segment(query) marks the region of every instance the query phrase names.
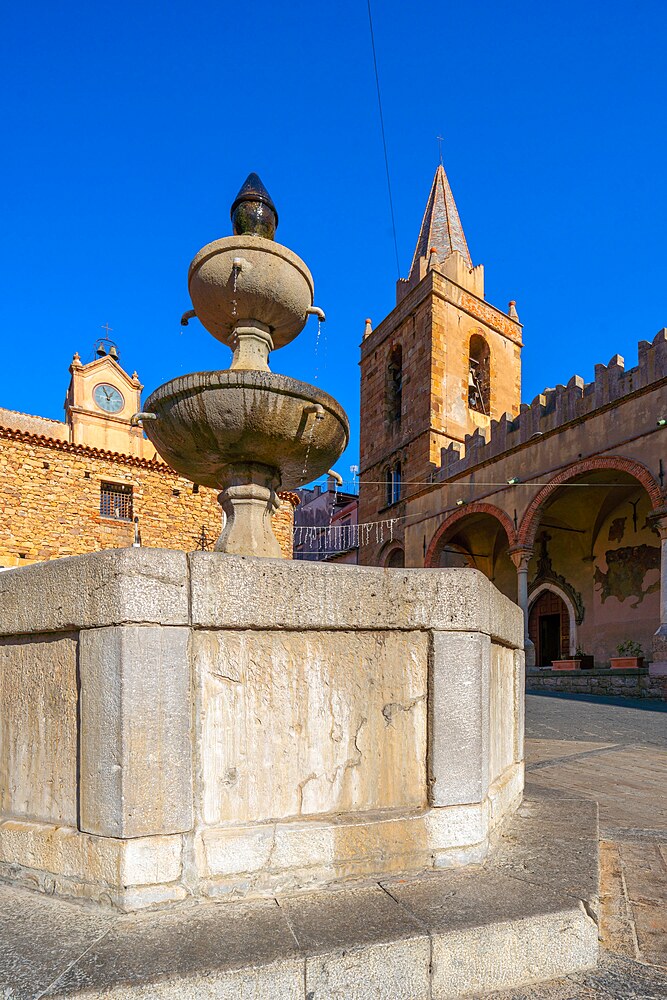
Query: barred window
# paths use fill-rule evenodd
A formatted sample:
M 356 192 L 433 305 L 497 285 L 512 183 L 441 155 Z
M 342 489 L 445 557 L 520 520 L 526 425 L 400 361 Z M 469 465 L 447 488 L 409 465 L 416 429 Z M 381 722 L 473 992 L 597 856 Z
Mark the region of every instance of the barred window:
M 102 517 L 126 521 L 133 521 L 133 486 L 124 484 L 102 482 L 100 489 L 100 513 Z

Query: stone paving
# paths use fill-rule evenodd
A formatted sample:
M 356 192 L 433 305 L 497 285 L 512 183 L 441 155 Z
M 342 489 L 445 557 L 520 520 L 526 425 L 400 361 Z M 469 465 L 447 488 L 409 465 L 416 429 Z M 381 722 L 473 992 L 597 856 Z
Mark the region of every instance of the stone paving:
M 490 995 L 498 1000 L 655 1000 L 667 998 L 667 753 L 667 704 L 655 702 L 528 695 L 526 715 L 527 789 L 554 796 L 574 795 L 598 800 L 600 812 L 601 857 L 601 928 L 602 956 L 598 970 L 548 984 Z

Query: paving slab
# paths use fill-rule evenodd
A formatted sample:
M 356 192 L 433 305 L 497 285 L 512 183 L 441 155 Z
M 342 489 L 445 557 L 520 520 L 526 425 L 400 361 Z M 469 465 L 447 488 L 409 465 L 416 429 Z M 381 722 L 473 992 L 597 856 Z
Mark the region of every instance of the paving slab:
M 505 991 L 498 991 L 485 994 L 485 1000 L 664 1000 L 667 995 L 667 975 L 632 960 L 603 953 L 598 968 L 546 984 L 542 984 Z
M 0 996 L 5 1000 L 39 1000 L 44 997 L 72 1000 L 184 1000 L 188 998 L 300 1000 L 432 1000 L 559 975 L 596 964 L 598 928 L 591 916 L 596 876 L 584 871 L 591 854 L 578 854 L 579 875 L 570 867 L 561 886 L 550 866 L 561 848 L 550 850 L 548 825 L 556 819 L 552 801 L 531 804 L 510 824 L 485 865 L 415 877 L 245 903 L 184 903 L 165 910 L 120 915 L 7 887 L 3 899 L 3 938 L 0 942 Z M 597 843 L 597 823 L 589 802 L 582 807 L 572 804 L 571 841 Z M 558 836 L 565 836 L 569 803 L 560 804 Z M 537 844 L 544 845 L 543 878 L 533 863 Z
M 643 701 L 527 695 L 526 736 L 526 771 L 529 796 L 539 787 L 539 798 L 557 805 L 574 794 L 600 802 L 601 850 L 600 930 L 605 969 L 613 958 L 613 971 L 598 980 L 576 978 L 516 995 L 552 999 L 574 996 L 595 997 L 667 996 L 667 985 L 661 977 L 667 974 L 667 813 L 664 790 L 667 779 L 667 704 Z
M 73 908 L 70 904 L 54 898 L 46 898 L 39 893 L 0 884 L 0 998 L 15 1000 L 40 996 L 59 975 L 105 935 L 114 924 L 114 916 L 108 911 L 84 908 Z
M 301 996 L 303 965 L 293 936 L 282 912 L 274 900 L 235 905 L 192 904 L 174 910 L 120 916 L 102 939 L 93 944 L 45 993 L 44 997 L 113 998 L 160 996 L 166 998 L 207 995 L 193 990 L 215 989 L 211 996 L 222 997 L 253 996 Z M 270 993 L 276 983 L 280 983 L 282 992 Z

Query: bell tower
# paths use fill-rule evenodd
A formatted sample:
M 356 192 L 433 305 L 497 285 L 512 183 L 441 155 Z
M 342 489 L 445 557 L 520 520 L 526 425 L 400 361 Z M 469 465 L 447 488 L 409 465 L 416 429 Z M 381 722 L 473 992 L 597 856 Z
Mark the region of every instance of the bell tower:
M 147 457 L 147 453 L 154 454 L 154 448 L 148 446 L 140 427 L 132 426 L 130 417 L 141 409 L 141 392 L 143 387 L 139 380 L 136 372 L 131 376 L 125 372 L 118 362 L 118 353 L 114 344 L 107 354 L 104 343 L 100 342 L 95 359 L 86 365 L 81 362 L 78 353 L 74 355 L 70 368 L 71 378 L 65 400 L 65 411 L 66 421 L 69 426 L 71 442 L 139 457 Z
M 446 172 L 440 163 L 433 179 L 408 277 L 397 282 L 396 307 L 374 330 L 368 320 L 361 349 L 360 521 L 372 520 L 388 507 L 387 518 L 401 515 L 396 506 L 411 483 L 424 482 L 441 463 L 441 451 L 454 442 L 463 453 L 465 436 L 480 428 L 484 431 L 506 411 L 514 416 L 519 413 L 520 395 L 522 329 L 513 301 L 505 313 L 484 299 L 484 267 L 474 266 Z

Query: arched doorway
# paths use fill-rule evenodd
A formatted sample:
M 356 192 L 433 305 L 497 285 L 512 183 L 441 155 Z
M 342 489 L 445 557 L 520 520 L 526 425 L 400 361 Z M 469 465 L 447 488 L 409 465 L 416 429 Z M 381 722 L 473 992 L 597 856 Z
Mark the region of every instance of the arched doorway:
M 570 653 L 570 612 L 561 596 L 552 589 L 543 589 L 532 605 L 529 614 L 529 637 L 535 648 L 536 666 L 549 667 L 553 661 L 568 657 Z
M 385 568 L 404 568 L 405 564 L 405 556 L 403 548 L 399 546 L 392 546 L 385 555 L 383 563 Z

